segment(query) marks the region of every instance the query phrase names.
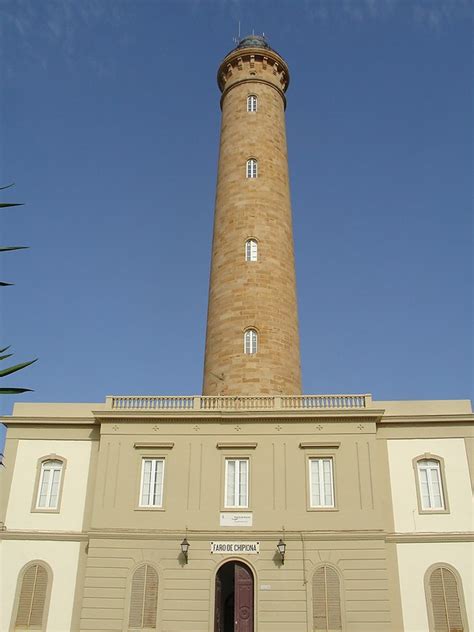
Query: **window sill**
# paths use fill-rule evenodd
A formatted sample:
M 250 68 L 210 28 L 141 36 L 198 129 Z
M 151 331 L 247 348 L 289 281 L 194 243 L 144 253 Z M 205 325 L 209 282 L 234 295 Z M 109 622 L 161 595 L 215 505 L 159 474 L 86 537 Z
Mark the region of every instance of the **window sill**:
M 308 507 L 307 510 L 309 512 L 338 512 L 340 508 L 336 507 Z
M 154 512 L 157 511 L 162 512 L 166 510 L 164 507 L 156 507 L 150 506 L 152 507 L 136 507 L 135 506 L 134 511 L 150 511 Z
M 59 514 L 61 509 L 57 508 L 50 508 L 52 509 L 44 508 L 33 508 L 32 510 L 31 508 L 31 513 L 53 514 Z
M 449 509 L 419 509 L 418 511 L 419 515 L 447 514 L 451 514 L 450 513 Z

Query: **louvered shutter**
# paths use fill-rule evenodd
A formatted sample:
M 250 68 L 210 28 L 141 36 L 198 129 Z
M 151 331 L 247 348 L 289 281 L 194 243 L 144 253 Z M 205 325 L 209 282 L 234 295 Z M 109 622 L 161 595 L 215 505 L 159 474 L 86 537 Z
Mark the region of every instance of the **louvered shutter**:
M 157 604 L 158 592 L 158 576 L 156 571 L 151 565 L 141 565 L 135 572 L 132 580 L 130 605 L 129 626 L 129 630 L 156 630 L 156 625 Z
M 429 583 L 434 624 L 434 632 L 463 632 L 464 628 L 463 624 L 457 583 L 455 575 L 448 568 L 437 568 L 431 574 Z
M 322 566 L 316 570 L 313 579 L 313 627 L 316 632 L 336 632 L 342 630 L 339 576 L 333 569 L 327 566 Z
M 19 630 L 24 629 L 37 629 L 41 630 L 42 626 L 45 604 L 48 580 L 47 572 L 45 568 L 38 564 L 34 564 L 26 569 L 23 575 L 19 597 L 18 608 L 15 627 Z
M 143 618 L 143 627 L 145 628 L 156 629 L 157 601 L 158 595 L 158 576 L 156 570 L 147 564 L 146 568 L 145 591 L 144 597 Z

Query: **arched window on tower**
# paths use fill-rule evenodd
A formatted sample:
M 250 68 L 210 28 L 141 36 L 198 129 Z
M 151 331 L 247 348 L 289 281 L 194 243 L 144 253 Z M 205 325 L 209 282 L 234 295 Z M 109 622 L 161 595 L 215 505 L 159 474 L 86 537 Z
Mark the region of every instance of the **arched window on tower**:
M 257 96 L 255 95 L 249 95 L 247 98 L 247 111 L 250 112 L 256 112 L 257 110 Z
M 131 585 L 130 602 L 129 621 L 128 628 L 129 632 L 141 630 L 156 630 L 157 620 L 158 588 L 158 575 L 156 570 L 150 564 L 141 564 L 135 571 L 133 575 Z
M 339 577 L 336 571 L 327 564 L 316 569 L 313 578 L 313 628 L 315 632 L 334 632 L 342 630 L 342 621 Z
M 253 354 L 257 353 L 258 337 L 257 331 L 254 329 L 247 329 L 244 334 L 244 354 Z
M 254 239 L 248 239 L 245 243 L 245 261 L 252 262 L 257 261 L 258 251 L 257 241 Z
M 258 170 L 257 168 L 258 164 L 256 159 L 252 158 L 248 160 L 247 159 L 246 168 L 246 177 L 249 178 L 257 178 Z

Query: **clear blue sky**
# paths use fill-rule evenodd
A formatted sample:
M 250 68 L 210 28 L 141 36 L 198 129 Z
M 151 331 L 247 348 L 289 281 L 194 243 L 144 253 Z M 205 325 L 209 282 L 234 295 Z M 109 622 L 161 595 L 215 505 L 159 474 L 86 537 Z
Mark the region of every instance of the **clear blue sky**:
M 28 244 L 31 250 L 1 255 L 1 277 L 17 284 L 1 291 L 1 346 L 12 344 L 17 362 L 39 356 L 36 365 L 8 379 L 8 384 L 33 388 L 21 401 L 103 401 L 107 394 L 196 394 L 201 390 L 209 270 L 220 117 L 216 72 L 220 60 L 232 47 L 240 18 L 242 34 L 265 32 L 271 45 L 287 59 L 291 73 L 287 113 L 304 387 L 305 393 L 372 392 L 376 399 L 472 398 L 472 368 L 472 1 L 436 0 L 205 1 L 3 0 L 1 44 L 1 183 L 17 182 L 15 189 L 1 198 L 27 202 L 26 206 L 1 213 L 1 244 Z M 3 397 L 1 413 L 9 414 L 13 398 Z

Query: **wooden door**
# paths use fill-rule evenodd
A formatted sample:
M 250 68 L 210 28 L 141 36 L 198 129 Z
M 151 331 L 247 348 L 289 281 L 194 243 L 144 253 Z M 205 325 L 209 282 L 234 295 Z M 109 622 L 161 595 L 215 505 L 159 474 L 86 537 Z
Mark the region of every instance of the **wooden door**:
M 215 595 L 215 632 L 224 632 L 223 627 L 223 620 L 222 587 L 222 582 L 219 572 L 216 576 Z
M 235 618 L 234 632 L 253 632 L 254 628 L 254 616 L 253 607 L 254 597 L 253 576 L 250 570 L 243 564 L 236 562 L 234 570 L 235 592 L 234 590 L 235 600 L 234 610 Z

